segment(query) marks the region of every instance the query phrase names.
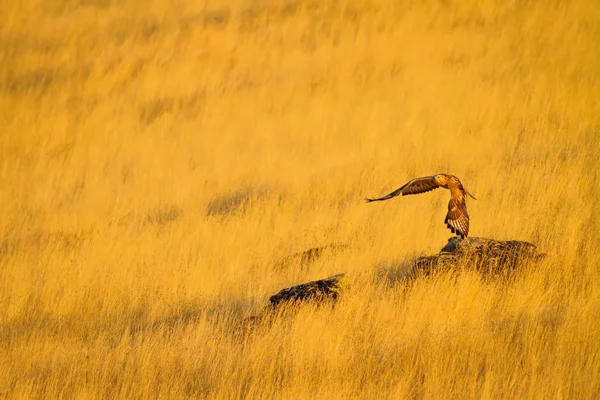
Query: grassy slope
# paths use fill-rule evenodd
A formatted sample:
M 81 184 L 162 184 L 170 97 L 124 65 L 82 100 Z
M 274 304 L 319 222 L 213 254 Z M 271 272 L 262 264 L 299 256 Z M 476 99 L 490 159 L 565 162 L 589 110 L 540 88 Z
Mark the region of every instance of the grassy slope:
M 4 6 L 0 18 L 0 121 L 0 395 L 16 398 L 47 397 L 293 397 L 551 397 L 588 398 L 600 396 L 600 282 L 597 215 L 600 120 L 600 8 L 589 1 L 550 2 L 522 1 L 357 1 L 251 2 L 131 1 L 124 4 L 109 0 L 46 2 L 30 0 Z M 444 274 L 405 291 L 390 287 L 379 272 L 416 253 L 438 251 L 450 234 L 442 225 L 448 193 L 437 192 L 366 206 L 362 197 L 387 193 L 412 177 L 437 172 L 455 173 L 480 200 L 469 202 L 473 235 L 534 241 L 551 256 L 507 286 L 466 273 L 454 280 Z M 291 284 L 342 271 L 352 272 L 350 286 L 336 310 L 304 308 L 239 341 L 230 334 L 236 321 L 267 303 L 267 295 Z M 272 269 L 284 255 L 331 242 L 349 242 L 353 249 L 303 268 Z M 236 210 L 235 200 L 249 200 Z

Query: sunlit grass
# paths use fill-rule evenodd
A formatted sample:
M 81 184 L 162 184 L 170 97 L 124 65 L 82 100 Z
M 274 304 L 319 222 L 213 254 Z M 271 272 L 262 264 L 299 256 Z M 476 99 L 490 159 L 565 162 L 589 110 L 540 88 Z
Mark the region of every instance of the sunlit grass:
M 592 2 L 478 1 L 447 2 L 321 1 L 116 2 L 109 0 L 42 2 L 33 0 L 4 5 L 0 18 L 0 280 L 0 398 L 222 397 L 227 398 L 595 398 L 600 396 L 600 284 L 597 211 L 600 125 L 600 8 Z M 533 241 L 549 256 L 508 282 L 481 279 L 476 273 L 442 274 L 405 287 L 388 273 L 413 256 L 440 251 L 450 234 L 443 224 L 448 193 L 438 191 L 366 206 L 362 198 L 389 193 L 413 177 L 440 172 L 455 173 L 479 200 L 469 202 L 472 236 Z M 349 274 L 341 299 L 333 308 L 310 305 L 287 311 L 244 336 L 236 333 L 244 317 L 258 313 L 279 288 L 343 272 Z M 347 243 L 349 249 L 327 253 L 311 265 L 276 266 L 287 255 L 331 243 Z

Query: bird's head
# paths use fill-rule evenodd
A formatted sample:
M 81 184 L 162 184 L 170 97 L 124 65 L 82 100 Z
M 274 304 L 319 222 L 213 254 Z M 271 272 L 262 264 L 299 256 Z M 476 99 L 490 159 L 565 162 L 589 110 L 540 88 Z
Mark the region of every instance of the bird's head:
M 437 184 L 441 186 L 443 186 L 447 184 L 447 178 L 445 174 L 438 174 L 434 176 L 434 179 Z

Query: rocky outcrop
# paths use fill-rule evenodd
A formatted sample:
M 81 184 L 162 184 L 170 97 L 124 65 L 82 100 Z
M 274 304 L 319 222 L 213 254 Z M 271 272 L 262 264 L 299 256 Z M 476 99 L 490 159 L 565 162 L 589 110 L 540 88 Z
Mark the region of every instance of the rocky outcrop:
M 283 289 L 276 294 L 270 297 L 271 306 L 274 308 L 278 307 L 281 303 L 300 301 L 314 299 L 322 301 L 322 300 L 329 299 L 333 300 L 337 299 L 340 288 L 339 284 L 341 279 L 346 275 L 342 273 L 325 279 L 317 280 Z
M 478 237 L 461 239 L 460 237 L 452 237 L 439 253 L 428 256 L 421 256 L 414 260 L 411 275 L 427 275 L 434 271 L 454 269 L 474 269 L 486 275 L 506 274 L 516 270 L 519 266 L 531 261 L 538 261 L 546 255 L 539 252 L 536 246 L 528 242 L 512 240 L 508 241 L 501 241 Z
M 439 253 L 427 256 L 421 256 L 411 261 L 410 270 L 403 279 L 408 282 L 421 276 L 430 275 L 433 271 L 448 270 L 475 269 L 485 275 L 504 275 L 517 269 L 524 264 L 537 261 L 545 257 L 545 254 L 538 251 L 536 246 L 531 243 L 516 240 L 504 241 L 478 237 L 461 239 L 460 237 L 452 237 Z M 340 284 L 344 277 L 344 272 L 330 277 L 301 284 L 283 289 L 270 297 L 270 305 L 265 308 L 263 315 L 272 311 L 285 304 L 297 303 L 303 301 L 315 301 L 319 302 L 338 299 L 342 290 Z M 318 256 L 316 249 L 310 249 L 305 252 L 291 255 L 298 258 Z M 249 320 L 254 320 L 260 317 L 249 317 Z
M 330 303 L 330 304 L 338 298 L 341 289 L 340 282 L 344 277 L 345 273 L 341 273 L 324 279 L 309 282 L 283 289 L 270 297 L 270 305 L 265 307 L 261 313 L 247 317 L 235 328 L 235 333 L 243 335 L 251 331 L 256 326 L 266 321 L 272 321 L 275 311 L 280 309 L 284 305 L 290 305 L 305 301 L 312 301 L 319 304 Z

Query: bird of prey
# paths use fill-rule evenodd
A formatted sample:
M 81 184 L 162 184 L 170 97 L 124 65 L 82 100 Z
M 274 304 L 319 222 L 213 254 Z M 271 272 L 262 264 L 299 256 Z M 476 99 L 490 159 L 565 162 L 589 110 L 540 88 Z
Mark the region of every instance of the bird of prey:
M 402 194 L 403 196 L 408 195 L 423 193 L 442 187 L 450 190 L 451 199 L 448 204 L 448 212 L 444 222 L 452 233 L 457 233 L 462 238 L 468 237 L 469 228 L 469 217 L 466 206 L 466 196 L 468 195 L 476 200 L 474 196 L 465 189 L 459 179 L 455 176 L 447 174 L 439 174 L 435 175 L 413 179 L 398 189 L 391 193 L 380 198 L 364 198 L 368 202 L 386 200 Z

